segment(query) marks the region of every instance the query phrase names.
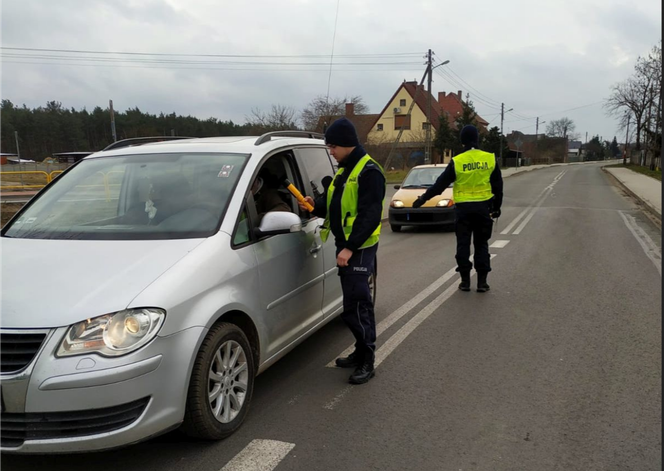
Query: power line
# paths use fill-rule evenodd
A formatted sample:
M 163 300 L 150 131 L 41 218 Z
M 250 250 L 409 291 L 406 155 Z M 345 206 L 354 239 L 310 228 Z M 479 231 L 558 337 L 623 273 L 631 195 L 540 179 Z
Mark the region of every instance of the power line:
M 37 62 L 10 60 L 4 60 L 1 64 L 15 64 L 78 67 L 122 68 L 137 69 L 183 70 L 214 70 L 237 71 L 269 71 L 278 72 L 289 71 L 329 72 L 320 66 L 310 67 L 311 65 L 295 66 L 299 68 L 269 67 L 264 66 L 250 67 L 193 67 L 189 66 L 145 65 L 101 64 L 68 63 L 48 62 Z M 422 68 L 409 68 L 379 67 L 367 68 L 366 66 L 358 68 L 336 68 L 335 71 L 340 72 L 359 72 L 363 71 L 370 72 L 394 71 L 395 72 L 420 71 Z M 421 65 L 419 62 L 415 65 Z M 251 66 L 252 64 L 245 64 Z M 326 66 L 328 64 L 321 64 Z
M 604 103 L 603 99 L 602 101 L 600 101 L 572 108 L 555 112 L 540 114 L 539 117 L 543 117 L 548 116 L 564 113 L 580 109 Z M 525 118 L 523 119 L 517 119 L 509 121 L 507 122 L 514 122 L 523 121 L 529 119 L 534 119 L 532 118 Z
M 332 47 L 330 58 L 329 72 L 328 79 L 327 88 L 326 101 L 329 105 L 329 96 L 331 80 L 335 44 L 337 27 L 338 16 L 339 10 L 340 0 L 337 0 L 336 12 L 335 19 L 333 36 Z
M 274 62 L 250 60 L 241 61 L 223 60 L 214 61 L 200 60 L 160 59 L 107 58 L 101 57 L 75 57 L 44 55 L 26 55 L 6 53 L 0 53 L 0 58 L 21 59 L 60 60 L 78 62 L 124 63 L 176 64 L 196 65 L 211 64 L 234 65 L 303 65 L 330 66 L 329 62 Z M 333 65 L 419 65 L 421 62 L 411 61 L 390 61 L 384 62 L 368 61 L 370 62 L 337 62 Z
M 451 76 L 443 74 L 445 73 L 439 69 L 435 69 L 435 71 L 439 76 L 447 81 L 451 85 L 460 88 L 465 88 Z M 478 97 L 474 97 L 476 101 L 491 109 L 496 110 L 501 109 L 493 105 Z
M 455 72 L 452 68 L 448 67 L 446 72 L 448 72 L 457 78 L 463 83 L 465 84 L 467 88 L 474 93 L 474 95 L 478 96 L 484 99 L 488 102 L 492 103 L 499 106 L 499 102 L 496 101 L 490 98 L 486 95 L 481 92 L 471 85 Z
M 32 52 L 48 52 L 78 54 L 93 54 L 116 55 L 159 56 L 199 57 L 243 58 L 326 58 L 330 56 L 325 54 L 281 55 L 234 54 L 204 54 L 182 53 L 158 53 L 140 52 L 106 51 L 58 49 L 35 48 L 15 47 L 0 47 L 0 50 L 29 51 Z M 381 53 L 351 54 L 337 55 L 337 57 L 343 57 L 347 58 L 354 57 L 375 57 L 398 56 L 420 56 L 422 52 L 401 52 L 397 53 Z

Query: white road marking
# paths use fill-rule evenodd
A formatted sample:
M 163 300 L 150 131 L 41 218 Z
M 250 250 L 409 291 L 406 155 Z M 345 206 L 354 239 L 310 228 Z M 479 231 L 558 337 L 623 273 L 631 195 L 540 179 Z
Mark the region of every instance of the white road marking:
M 223 471 L 272 471 L 288 454 L 295 446 L 295 444 L 285 442 L 270 440 L 263 440 L 255 439 L 220 470 Z
M 533 203 L 526 208 L 499 234 L 504 235 L 508 234 L 519 222 L 523 218 L 527 212 L 533 208 L 533 207 L 539 200 L 547 191 L 551 185 L 550 183 L 536 198 Z M 562 177 L 566 171 L 561 171 L 554 179 L 552 183 L 553 184 L 557 183 Z
M 456 274 L 456 268 L 452 268 L 438 279 L 387 317 L 376 326 L 376 336 L 379 336 L 419 304 L 436 291 Z M 344 357 L 352 353 L 355 345 L 351 345 L 336 357 Z M 335 368 L 335 360 L 333 360 L 325 366 Z
M 626 214 L 620 210 L 620 214 L 628 228 L 637 240 L 648 257 L 653 262 L 661 277 L 662 273 L 662 258 L 661 251 L 647 233 L 637 224 L 636 220 L 632 215 Z
M 509 234 L 509 233 L 513 228 L 521 219 L 531 208 L 533 206 L 526 207 L 511 223 L 499 234 L 504 235 Z
M 546 199 L 548 195 L 552 192 L 554 187 L 562 178 L 567 171 L 563 171 L 555 177 L 552 183 L 546 187 L 540 195 L 541 196 L 537 202 L 532 208 L 528 215 L 519 226 L 513 233 L 513 235 L 519 235 L 528 223 L 532 218 L 536 212 L 541 206 Z
M 490 248 L 503 248 L 511 241 L 507 240 L 495 240 L 490 246 Z
M 377 368 L 404 340 L 423 322 L 445 302 L 449 298 L 458 291 L 457 285 L 452 285 L 425 307 L 416 315 L 411 319 L 398 331 L 393 335 L 376 351 L 375 366 Z M 491 259 L 495 258 L 496 255 L 492 254 Z M 471 276 L 471 280 L 474 276 L 474 271 Z
M 340 393 L 335 396 L 335 398 L 324 406 L 325 409 L 332 410 L 341 402 L 344 397 L 352 388 L 352 386 L 347 386 L 347 387 L 343 389 Z
M 376 326 L 376 336 L 377 338 L 394 324 L 407 314 L 414 308 L 432 294 L 439 289 L 450 279 L 456 275 L 456 268 L 452 268 L 438 279 L 387 317 Z M 336 368 L 335 359 L 341 357 L 345 357 L 354 351 L 354 344 L 352 344 L 327 364 L 326 367 L 331 368 Z M 491 258 L 495 257 L 492 253 Z

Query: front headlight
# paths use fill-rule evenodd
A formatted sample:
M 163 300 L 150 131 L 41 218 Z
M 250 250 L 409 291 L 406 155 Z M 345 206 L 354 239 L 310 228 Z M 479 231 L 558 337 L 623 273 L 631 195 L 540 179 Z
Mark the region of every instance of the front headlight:
M 402 201 L 398 200 L 392 200 L 391 205 L 395 208 L 402 208 L 404 207 L 404 203 Z
M 437 203 L 437 207 L 446 207 L 449 205 L 450 201 L 451 200 L 446 199 L 442 199 Z
M 98 353 L 105 356 L 117 356 L 129 353 L 141 347 L 151 341 L 157 334 L 162 325 L 166 314 L 164 310 L 153 308 L 145 308 L 141 309 L 132 309 L 97 317 L 72 325 L 67 332 L 57 352 L 58 357 L 92 353 Z

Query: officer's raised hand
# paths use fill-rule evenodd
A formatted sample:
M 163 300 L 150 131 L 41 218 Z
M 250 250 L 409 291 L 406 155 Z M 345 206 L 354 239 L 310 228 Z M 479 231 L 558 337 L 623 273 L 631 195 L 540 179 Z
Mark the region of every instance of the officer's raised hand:
M 422 206 L 425 202 L 425 200 L 421 199 L 421 198 L 419 195 L 418 197 L 413 203 L 413 208 L 418 208 Z
M 308 196 L 307 196 L 303 199 L 312 206 L 315 206 L 315 202 L 312 197 Z M 298 205 L 301 210 L 307 212 L 308 212 L 308 210 L 304 203 L 298 201 Z

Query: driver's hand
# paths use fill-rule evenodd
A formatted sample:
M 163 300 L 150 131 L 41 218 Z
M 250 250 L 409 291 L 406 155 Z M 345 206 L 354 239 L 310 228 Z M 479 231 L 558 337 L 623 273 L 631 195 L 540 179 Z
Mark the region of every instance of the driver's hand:
M 315 202 L 312 197 L 308 196 L 307 196 L 303 199 L 312 206 L 315 206 Z M 298 205 L 301 210 L 307 212 L 308 210 L 304 205 L 304 204 L 298 201 Z

